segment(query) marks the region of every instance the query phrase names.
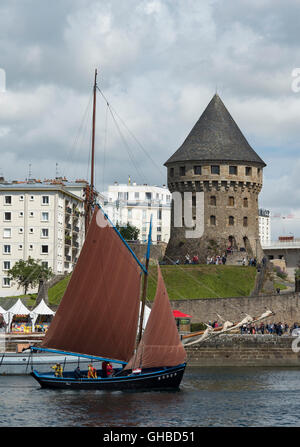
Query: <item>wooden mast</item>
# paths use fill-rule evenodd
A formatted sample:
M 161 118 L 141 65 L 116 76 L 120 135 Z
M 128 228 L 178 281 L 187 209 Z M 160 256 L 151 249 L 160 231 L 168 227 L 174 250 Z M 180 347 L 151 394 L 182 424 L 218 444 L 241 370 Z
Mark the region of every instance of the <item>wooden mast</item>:
M 141 302 L 140 322 L 139 326 L 139 330 L 137 340 L 137 347 L 142 337 L 143 325 L 144 314 L 146 297 L 147 292 L 148 278 L 149 275 L 148 270 L 149 266 L 150 250 L 151 243 L 152 221 L 152 215 L 151 215 L 149 232 L 148 239 L 146 258 L 145 266 L 146 272 L 145 274 L 144 272 L 143 286 Z
M 92 212 L 92 207 L 94 203 L 94 174 L 95 152 L 95 133 L 96 111 L 96 101 L 97 79 L 97 69 L 95 69 L 94 81 L 93 92 L 93 106 L 92 129 L 92 137 L 91 160 L 91 174 L 90 185 L 87 185 L 86 189 L 85 204 L 86 211 L 85 216 L 86 216 L 85 221 L 85 235 L 86 235 L 91 220 Z

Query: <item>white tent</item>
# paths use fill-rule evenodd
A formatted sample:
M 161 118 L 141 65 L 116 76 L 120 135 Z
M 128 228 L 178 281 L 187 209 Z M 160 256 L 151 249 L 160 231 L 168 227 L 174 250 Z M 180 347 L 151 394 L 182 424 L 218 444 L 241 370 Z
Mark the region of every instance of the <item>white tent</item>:
M 11 325 L 14 315 L 30 315 L 30 312 L 28 308 L 24 305 L 20 299 L 18 299 L 18 301 L 7 311 L 8 317 L 8 331 L 10 331 L 11 327 Z
M 1 313 L 6 324 L 8 323 L 8 311 L 7 311 L 0 306 L 0 315 Z
M 52 315 L 52 316 L 56 313 L 50 309 L 44 301 L 45 300 L 41 300 L 41 301 L 38 306 L 37 306 L 30 312 L 30 316 L 32 319 L 32 327 L 34 331 L 35 324 L 37 319 L 39 315 Z

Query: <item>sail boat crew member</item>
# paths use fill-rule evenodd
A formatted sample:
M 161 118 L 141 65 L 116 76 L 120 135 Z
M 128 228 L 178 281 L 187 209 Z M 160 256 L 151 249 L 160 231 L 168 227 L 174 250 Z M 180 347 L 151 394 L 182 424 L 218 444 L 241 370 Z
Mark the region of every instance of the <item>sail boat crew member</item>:
M 63 371 L 62 366 L 58 363 L 53 366 L 50 368 L 54 369 L 54 373 L 55 377 L 63 377 Z
M 88 367 L 88 376 L 86 377 L 96 379 L 97 377 L 97 373 L 96 368 L 94 368 L 92 364 L 89 364 Z

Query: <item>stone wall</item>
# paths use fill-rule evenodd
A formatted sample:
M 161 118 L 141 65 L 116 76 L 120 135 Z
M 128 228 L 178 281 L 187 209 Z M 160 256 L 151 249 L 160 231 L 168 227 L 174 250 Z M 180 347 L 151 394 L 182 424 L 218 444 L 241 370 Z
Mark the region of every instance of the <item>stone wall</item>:
M 164 257 L 167 244 L 162 242 L 156 245 L 152 244 L 151 246 L 150 253 L 150 259 L 154 261 L 158 261 L 162 259 Z M 132 250 L 136 255 L 140 261 L 144 261 L 147 250 L 147 244 L 135 243 L 129 242 L 128 244 Z
M 215 320 L 219 320 L 217 313 L 226 320 L 234 322 L 238 322 L 247 314 L 256 317 L 260 315 L 267 309 L 272 310 L 276 315 L 270 318 L 271 322 L 277 322 L 281 321 L 290 325 L 296 321 L 300 322 L 300 293 L 290 293 L 288 294 L 266 295 L 251 297 L 217 298 L 181 300 L 171 300 L 171 307 L 188 314 L 192 316 L 192 323 L 197 322 L 206 322 Z
M 230 366 L 265 366 L 296 366 L 300 367 L 300 353 L 293 352 L 292 347 L 292 343 L 295 339 L 294 337 L 286 336 L 281 337 L 272 335 L 225 335 L 208 340 L 198 345 L 194 345 L 186 348 L 188 359 L 188 366 L 201 366 L 205 367 Z

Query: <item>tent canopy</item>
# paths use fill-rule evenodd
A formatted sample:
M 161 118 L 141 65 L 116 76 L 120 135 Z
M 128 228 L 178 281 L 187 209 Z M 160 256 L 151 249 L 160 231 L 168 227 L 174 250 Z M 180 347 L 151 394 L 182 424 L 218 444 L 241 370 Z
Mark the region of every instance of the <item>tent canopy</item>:
M 4 320 L 7 325 L 8 322 L 8 311 L 7 311 L 0 306 L 0 315 L 2 315 Z
M 30 313 L 31 317 L 35 316 L 36 315 L 54 315 L 55 312 L 50 309 L 44 301 L 45 300 L 41 300 L 41 301 Z
M 24 305 L 20 299 L 18 299 L 18 300 L 7 312 L 11 315 L 9 316 L 18 315 L 29 315 L 30 313 L 29 309 Z

